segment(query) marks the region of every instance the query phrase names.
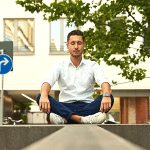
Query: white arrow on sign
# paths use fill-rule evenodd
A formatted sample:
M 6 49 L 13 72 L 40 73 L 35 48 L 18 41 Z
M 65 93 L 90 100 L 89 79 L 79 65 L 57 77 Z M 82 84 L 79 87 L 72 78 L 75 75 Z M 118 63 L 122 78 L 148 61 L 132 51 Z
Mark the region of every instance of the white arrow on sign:
M 5 66 L 8 62 L 9 62 L 7 58 L 4 58 L 5 60 L 0 61 L 0 72 L 1 70 L 1 65 L 3 62 Z

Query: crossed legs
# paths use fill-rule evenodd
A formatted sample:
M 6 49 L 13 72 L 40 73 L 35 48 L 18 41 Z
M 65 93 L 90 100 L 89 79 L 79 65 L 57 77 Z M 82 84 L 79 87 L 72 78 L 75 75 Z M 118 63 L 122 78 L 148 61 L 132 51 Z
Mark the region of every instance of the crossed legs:
M 99 112 L 100 107 L 102 99 L 102 96 L 99 96 L 97 99 L 90 103 L 77 102 L 75 103 L 65 103 L 59 102 L 54 99 L 50 96 L 48 97 L 50 102 L 51 107 L 51 111 L 49 112 L 52 112 L 60 116 L 65 118 L 69 123 L 71 121 L 81 124 L 81 117 L 83 116 L 87 116 L 92 115 L 98 112 Z M 111 107 L 113 106 L 114 100 L 112 94 L 111 97 Z M 39 104 L 40 96 L 42 95 L 38 94 L 37 98 L 37 102 L 39 106 Z M 107 110 L 106 114 L 108 112 Z

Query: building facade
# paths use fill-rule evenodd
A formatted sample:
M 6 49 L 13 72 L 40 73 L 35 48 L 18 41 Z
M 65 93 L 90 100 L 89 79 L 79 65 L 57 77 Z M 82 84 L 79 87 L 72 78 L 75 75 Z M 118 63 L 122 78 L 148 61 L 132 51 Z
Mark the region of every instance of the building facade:
M 65 27 L 66 23 L 65 16 L 56 21 L 50 23 L 43 20 L 43 13 L 35 13 L 25 12 L 25 9 L 19 5 L 16 5 L 15 0 L 2 0 L 0 7 L 0 41 L 13 41 L 13 71 L 10 71 L 8 74 L 4 75 L 4 99 L 5 103 L 4 108 L 4 117 L 7 117 L 9 115 L 13 117 L 13 109 L 16 102 L 32 102 L 27 98 L 23 96 L 25 95 L 36 101 L 36 97 L 40 90 L 43 81 L 49 70 L 57 61 L 69 59 L 69 54 L 65 42 L 67 42 L 67 35 L 71 30 L 75 29 L 75 25 L 69 28 Z M 121 84 L 111 86 L 113 95 L 115 99 L 115 104 L 110 112 L 117 122 L 121 124 L 133 124 L 146 123 L 150 121 L 150 79 L 146 78 L 139 82 L 135 81 L 135 83 L 129 82 L 117 74 L 120 70 L 113 66 L 108 66 L 101 60 L 101 66 L 104 72 L 110 81 L 116 80 Z M 53 97 L 57 100 L 59 100 L 58 96 L 59 94 L 59 87 L 57 83 L 52 87 L 50 94 Z M 149 69 L 150 59 L 147 59 L 145 63 L 138 64 L 140 67 L 147 69 L 146 77 L 150 77 L 150 71 Z M 92 25 L 88 24 L 80 29 L 84 31 Z M 5 113 L 8 107 L 12 110 L 10 113 Z M 134 47 L 138 47 L 139 42 L 133 43 Z M 131 49 L 131 53 L 134 53 L 134 49 Z M 141 20 L 141 16 L 136 15 Z M 121 56 L 116 55 L 117 58 Z M 97 89 L 99 92 L 100 88 Z M 140 39 L 141 41 L 144 39 Z

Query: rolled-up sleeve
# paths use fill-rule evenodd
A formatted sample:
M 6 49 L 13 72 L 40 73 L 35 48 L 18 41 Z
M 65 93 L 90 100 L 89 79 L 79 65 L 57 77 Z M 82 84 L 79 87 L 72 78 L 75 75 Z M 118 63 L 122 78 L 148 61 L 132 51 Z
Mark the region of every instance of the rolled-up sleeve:
M 99 64 L 96 62 L 93 64 L 92 70 L 93 69 L 95 81 L 101 88 L 102 83 L 106 82 L 110 84 L 109 80 L 108 80 L 103 71 Z
M 47 75 L 43 83 L 45 83 L 45 82 L 50 84 L 51 89 L 57 80 L 58 81 L 60 71 L 60 67 L 59 63 L 55 63 L 50 70 Z

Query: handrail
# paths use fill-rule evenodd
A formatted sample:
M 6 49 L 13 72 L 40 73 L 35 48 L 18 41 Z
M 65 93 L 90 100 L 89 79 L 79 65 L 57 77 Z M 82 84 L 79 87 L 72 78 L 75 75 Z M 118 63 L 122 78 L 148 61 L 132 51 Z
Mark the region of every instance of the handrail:
M 12 124 L 15 125 L 17 124 L 15 123 L 24 122 L 22 119 L 18 120 L 14 120 L 10 117 L 8 117 L 3 120 L 6 121 L 8 122 L 5 122 L 7 123 L 3 122 L 3 124 L 8 124 L 9 119 L 10 120 L 14 123 Z

